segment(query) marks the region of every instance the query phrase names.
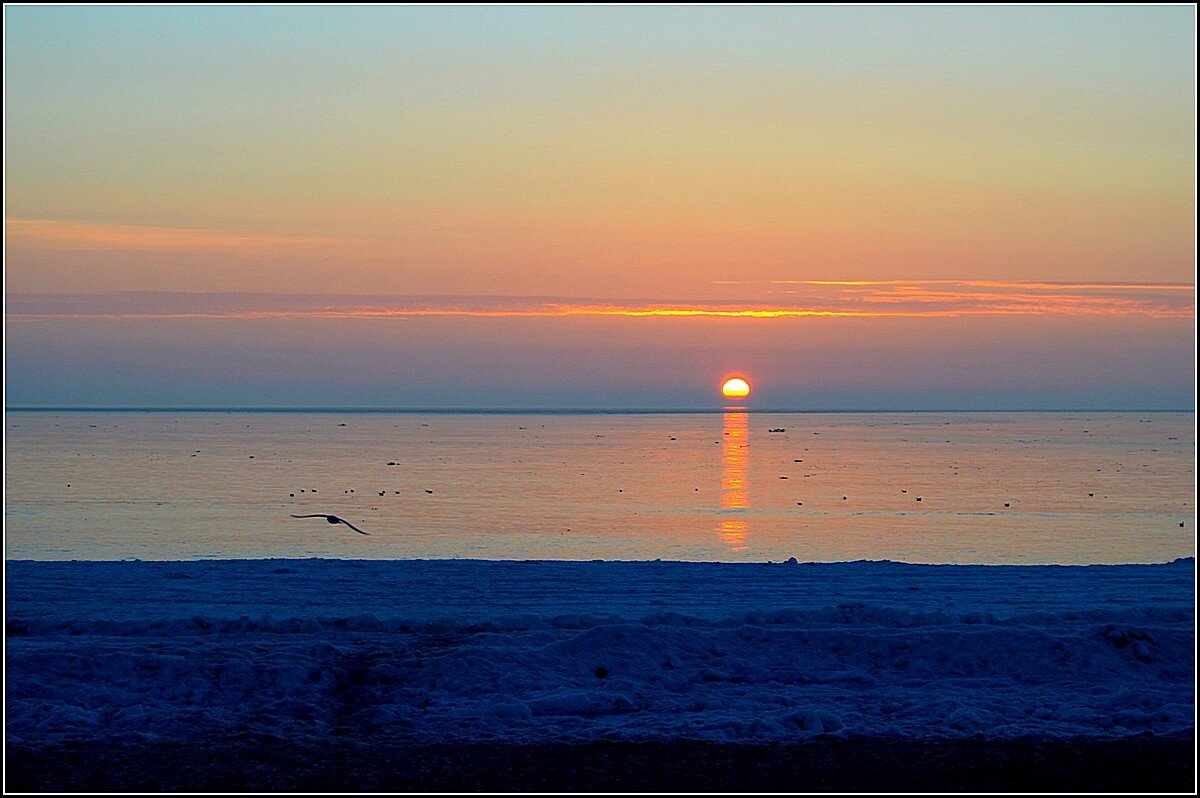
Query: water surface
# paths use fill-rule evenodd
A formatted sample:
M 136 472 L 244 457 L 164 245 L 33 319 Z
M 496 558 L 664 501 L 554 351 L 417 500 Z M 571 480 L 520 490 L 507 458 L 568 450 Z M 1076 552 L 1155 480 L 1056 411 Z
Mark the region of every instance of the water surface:
M 937 563 L 1089 563 L 1158 562 L 1194 554 L 1194 415 L 1167 413 L 978 413 L 750 414 L 732 410 L 722 414 L 534 414 L 11 411 L 6 414 L 6 557 L 40 559 L 171 559 L 272 557 L 565 559 L 816 560 L 888 559 Z M 337 513 L 372 533 L 368 538 L 318 520 L 292 520 L 290 513 Z

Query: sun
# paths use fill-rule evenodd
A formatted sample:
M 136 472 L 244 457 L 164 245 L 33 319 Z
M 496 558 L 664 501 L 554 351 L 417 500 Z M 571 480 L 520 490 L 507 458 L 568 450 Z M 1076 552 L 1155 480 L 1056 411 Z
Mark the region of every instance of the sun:
M 749 383 L 746 379 L 739 377 L 734 377 L 725 381 L 721 388 L 722 395 L 727 398 L 743 398 L 748 396 L 751 391 L 751 387 Z

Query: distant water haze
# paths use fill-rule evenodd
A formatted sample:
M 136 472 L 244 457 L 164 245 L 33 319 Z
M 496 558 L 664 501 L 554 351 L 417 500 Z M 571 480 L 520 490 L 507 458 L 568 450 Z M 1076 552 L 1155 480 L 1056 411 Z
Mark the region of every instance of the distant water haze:
M 1176 316 L 1074 314 L 883 317 L 705 318 L 588 316 L 532 317 L 427 316 L 398 318 L 230 317 L 9 317 L 5 373 L 8 406 L 292 406 L 670 408 L 719 409 L 721 380 L 737 372 L 753 383 L 752 406 L 759 409 L 973 410 L 1193 410 L 1194 323 L 1190 291 L 1181 291 L 1185 313 Z
M 1190 413 L 971 413 L 779 414 L 731 411 L 718 413 L 624 414 L 109 412 L 8 412 L 7 417 L 7 557 L 41 559 L 168 559 L 280 557 L 556 559 L 815 560 L 892 559 L 913 562 L 1002 563 L 1091 563 L 1158 562 L 1194 555 L 1194 415 Z M 364 538 L 342 527 L 290 518 L 293 513 L 333 513 L 372 533 Z

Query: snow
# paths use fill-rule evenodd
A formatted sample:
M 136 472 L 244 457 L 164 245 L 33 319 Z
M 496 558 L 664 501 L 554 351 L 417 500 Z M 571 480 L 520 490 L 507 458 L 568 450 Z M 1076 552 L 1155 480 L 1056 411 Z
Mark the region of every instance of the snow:
M 720 741 L 795 741 L 821 735 L 925 738 L 1186 735 L 1194 728 L 1194 559 L 1158 565 L 1090 566 L 922 566 L 883 562 L 823 564 L 773 563 L 229 560 L 178 562 L 7 562 L 7 731 L 9 742 L 44 744 L 80 739 L 143 739 L 173 741 L 250 734 L 299 739 L 349 733 L 416 741 L 512 741 L 693 738 Z

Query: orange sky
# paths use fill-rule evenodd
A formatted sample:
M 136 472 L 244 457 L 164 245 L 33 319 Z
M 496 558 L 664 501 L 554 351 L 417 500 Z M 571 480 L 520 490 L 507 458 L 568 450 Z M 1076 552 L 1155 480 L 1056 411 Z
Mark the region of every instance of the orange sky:
M 797 330 L 840 351 L 861 351 L 896 330 L 883 320 L 906 317 L 905 335 L 939 349 L 961 348 L 965 329 L 934 322 L 980 318 L 1029 365 L 1030 381 L 1049 378 L 1068 353 L 1042 359 L 1029 335 L 1057 319 L 1060 349 L 1085 329 L 1151 359 L 1186 342 L 1194 314 L 1194 9 L 1182 6 L 617 8 L 435 7 L 284 8 L 6 7 L 5 255 L 8 347 L 26 365 L 14 394 L 22 401 L 58 401 L 38 386 L 69 329 L 106 342 L 92 356 L 113 359 L 128 324 L 142 324 L 186 349 L 190 318 L 242 331 L 248 348 L 280 340 L 272 324 L 310 336 L 340 320 L 357 331 L 359 318 L 408 325 L 391 333 L 412 354 L 449 320 L 500 316 L 509 339 L 569 338 L 563 317 L 607 318 L 646 348 L 669 352 L 676 336 L 724 341 L 725 358 L 749 360 L 798 346 Z M 452 359 L 495 342 L 469 337 L 465 323 L 440 356 Z M 554 379 L 577 380 L 608 357 L 590 349 Z M 859 384 L 834 358 L 822 361 L 830 379 Z M 531 401 L 559 395 L 550 375 Z M 1191 362 L 1176 364 L 1175 405 Z M 224 395 L 270 395 L 234 382 Z M 1142 371 L 1114 375 L 1127 394 Z M 469 380 L 453 390 L 472 397 L 487 393 Z M 95 396 L 119 396 L 116 386 L 95 385 Z M 249 381 L 254 368 L 243 363 L 230 371 Z M 803 398 L 800 375 L 789 376 L 796 397 Z M 522 363 L 527 350 L 495 356 Z

